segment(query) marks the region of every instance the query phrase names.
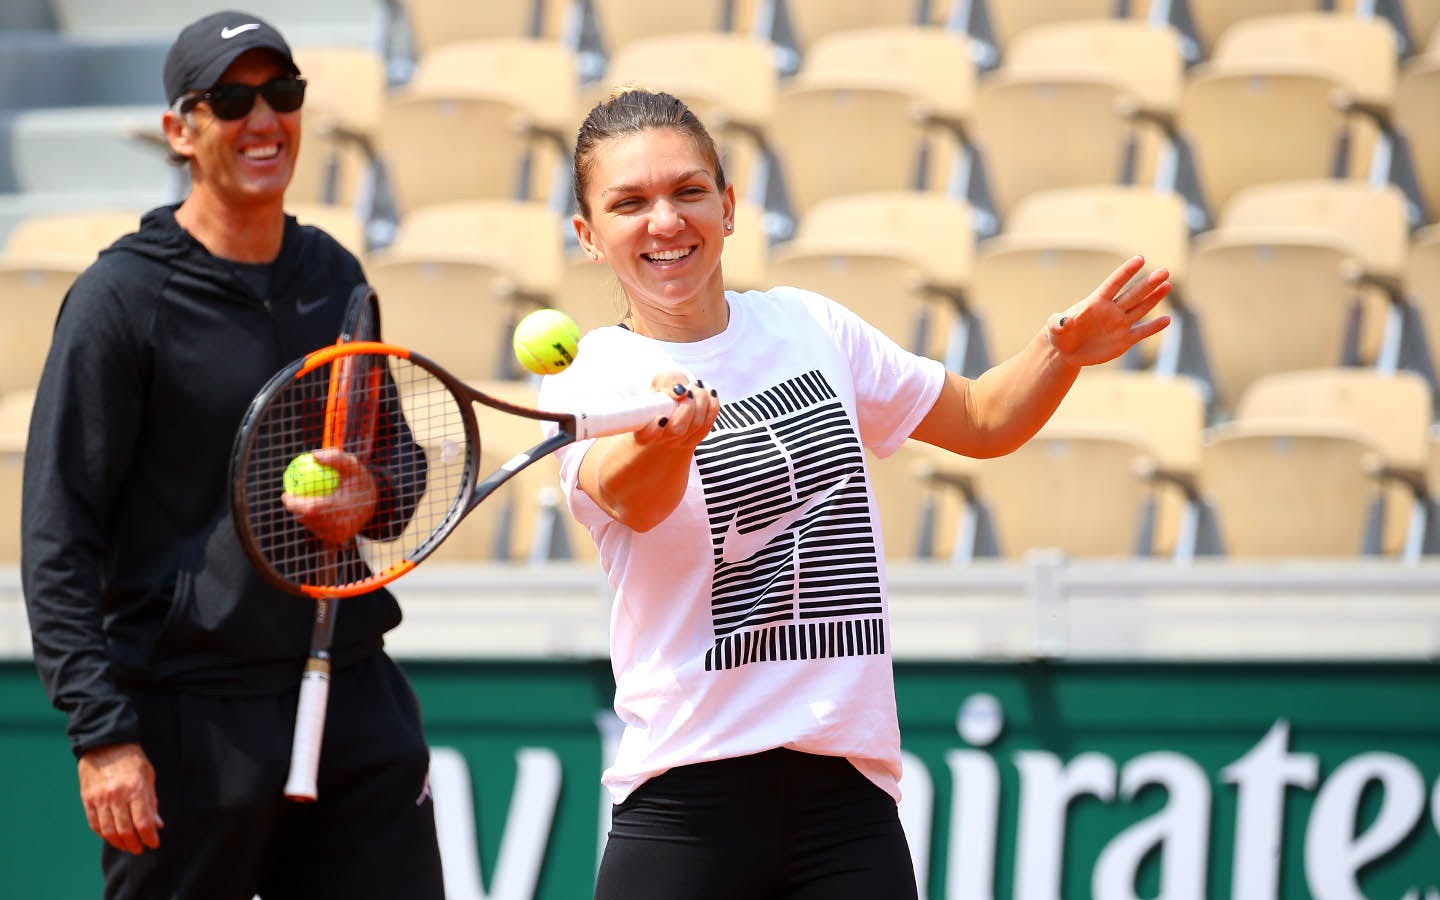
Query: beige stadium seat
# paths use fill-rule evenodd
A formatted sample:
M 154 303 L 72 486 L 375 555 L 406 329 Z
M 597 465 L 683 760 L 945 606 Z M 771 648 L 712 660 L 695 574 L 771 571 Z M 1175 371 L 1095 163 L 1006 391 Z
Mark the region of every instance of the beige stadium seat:
M 1083 72 L 1067 75 L 1056 71 L 1032 74 L 1013 72 L 1003 66 L 983 80 L 978 90 L 972 135 L 982 159 L 991 196 L 1002 221 L 1020 200 L 1035 191 L 1053 188 L 1120 182 L 1124 174 L 1127 150 L 1134 134 L 1132 114 L 1137 107 L 1136 96 L 1115 80 Z M 1044 138 L 1046 134 L 1063 135 L 1063 151 L 1057 150 L 1056 141 Z
M 1220 407 L 1230 411 L 1249 385 L 1263 375 L 1281 371 L 1329 366 L 1341 363 L 1348 343 L 1354 343 L 1349 321 L 1356 302 L 1360 268 L 1353 253 L 1329 232 L 1315 229 L 1289 229 L 1231 228 L 1212 231 L 1195 240 L 1186 287 L 1190 305 L 1197 311 Z
M 1414 164 L 1421 194 L 1425 201 L 1427 221 L 1440 223 L 1440 118 L 1434 111 L 1440 108 L 1440 46 L 1422 56 L 1415 57 L 1406 64 L 1397 85 L 1395 107 L 1395 117 L 1398 129 L 1408 142 L 1410 157 Z
M 936 28 L 916 25 L 891 25 L 834 32 L 817 39 L 809 51 L 796 83 L 815 86 L 868 87 L 896 90 L 910 97 L 916 113 L 926 125 L 925 146 L 930 165 L 924 175 L 925 184 L 967 198 L 974 187 L 970 182 L 975 163 L 967 132 L 974 112 L 977 79 L 968 37 Z
M 1242 70 L 1207 66 L 1191 73 L 1181 104 L 1180 129 L 1194 152 L 1202 193 L 1211 212 L 1222 208 L 1237 190 L 1253 184 L 1273 181 L 1331 177 L 1336 173 L 1346 124 L 1346 96 L 1342 86 L 1326 73 L 1299 70 L 1287 65 L 1251 63 Z
M 551 0 L 511 0 L 504 2 L 463 3 L 452 0 L 401 0 L 417 57 L 423 59 L 438 47 L 450 43 L 483 39 L 552 36 L 558 31 L 558 5 Z
M 601 45 L 605 54 L 612 57 L 633 42 L 661 36 L 692 33 L 729 31 L 724 20 L 726 3 L 719 0 L 692 0 L 680 4 L 672 0 L 590 0 Z M 614 75 L 607 70 L 606 79 L 614 81 Z
M 1345 175 L 1379 184 L 1394 183 L 1406 189 L 1409 221 L 1417 226 L 1423 219 L 1422 206 L 1414 184 L 1413 163 L 1398 145 L 1394 112 L 1397 80 L 1397 35 L 1391 23 L 1384 19 L 1317 11 L 1251 18 L 1235 23 L 1222 35 L 1211 57 L 1211 66 L 1218 70 L 1244 71 L 1254 64 L 1265 68 L 1288 67 L 1297 72 L 1325 74 L 1343 88 L 1343 104 L 1347 117 L 1347 154 L 1343 162 Z
M 511 293 L 537 305 L 551 305 L 559 288 L 564 251 L 563 230 L 571 225 L 545 204 L 528 201 L 504 200 L 475 200 L 434 204 L 413 209 L 400 221 L 393 243 L 371 256 L 371 264 L 440 262 L 477 263 L 490 266 L 504 273 L 512 283 Z
M 377 134 L 377 150 L 384 161 L 401 213 L 429 203 L 482 198 L 535 199 L 568 209 L 569 157 L 577 121 L 578 83 L 573 52 L 555 41 L 494 39 L 442 45 L 422 59 L 407 87 L 388 101 Z
M 557 305 L 575 320 L 582 334 L 599 327 L 618 324 L 628 312 L 628 302 L 620 283 L 607 263 L 593 260 L 582 253 L 570 253 L 563 265 Z
M 20 558 L 20 514 L 23 465 L 23 448 L 0 446 L 0 507 L 8 511 L 0 520 L 0 565 L 12 566 L 18 563 Z
M 779 157 L 791 215 L 798 221 L 820 200 L 842 194 L 923 188 L 928 174 L 923 152 L 928 137 L 924 110 L 910 93 L 892 88 L 808 85 L 796 80 L 780 91 L 772 133 L 773 147 Z
M 773 158 L 769 156 L 769 130 L 774 117 L 780 82 L 772 61 L 773 47 L 755 38 L 732 33 L 700 32 L 649 37 L 633 41 L 617 49 L 610 59 L 606 79 L 594 100 L 604 99 L 613 85 L 632 83 L 673 94 L 686 102 L 711 132 L 719 147 L 728 181 L 736 185 L 737 195 L 762 200 Z
M 53 259 L 63 262 L 80 262 L 87 265 L 97 254 L 123 235 L 137 230 L 144 211 L 114 210 L 94 210 L 71 212 L 39 213 L 25 217 L 10 229 L 0 250 L 0 262 Z
M 1388 370 L 1400 367 L 1424 370 L 1422 362 L 1406 350 L 1412 337 L 1406 332 L 1419 330 L 1412 311 L 1404 302 L 1400 282 L 1409 244 L 1405 196 L 1393 185 L 1373 185 L 1353 179 L 1318 179 L 1274 182 L 1250 186 L 1235 193 L 1218 215 L 1218 228 L 1310 228 L 1326 230 L 1352 251 L 1361 270 L 1363 311 L 1355 357 Z
M 1209 56 L 1223 33 L 1236 23 L 1251 18 L 1279 14 L 1312 12 L 1320 7 L 1319 0 L 1185 0 L 1193 28 L 1193 36 L 1200 44 L 1202 56 Z M 1173 11 L 1175 4 L 1170 1 L 1169 6 Z M 1158 0 L 1151 0 L 1152 5 Z
M 1236 408 L 1236 421 L 1260 421 L 1273 424 L 1290 423 L 1310 427 L 1331 427 L 1363 433 L 1380 454 L 1382 478 L 1386 486 L 1386 512 L 1380 546 L 1384 554 L 1414 561 L 1422 555 L 1440 552 L 1433 535 L 1440 535 L 1439 526 L 1431 522 L 1436 484 L 1428 481 L 1432 400 L 1430 387 L 1423 377 L 1409 372 L 1382 373 L 1372 368 L 1333 367 L 1276 373 L 1256 380 L 1243 394 Z
M 1149 372 L 1091 368 L 1081 374 L 1051 418 L 1049 425 L 1082 428 L 1117 428 L 1131 430 L 1144 447 L 1151 466 L 1142 473 L 1151 486 L 1153 503 L 1141 533 L 1148 537 L 1148 553 L 1158 556 L 1174 556 L 1186 550 L 1199 518 L 1199 457 L 1207 421 L 1206 387 L 1192 378 L 1161 376 Z
M 1059 23 L 1102 20 L 1114 17 L 1117 8 L 1114 0 L 989 0 L 986 7 L 993 36 L 999 45 L 1007 66 L 1016 47 L 1026 34 Z
M 1214 514 L 1224 555 L 1234 558 L 1353 558 L 1379 550 L 1371 519 L 1379 493 L 1380 453 L 1362 431 L 1343 432 L 1327 425 L 1308 428 L 1292 422 L 1269 425 L 1261 421 L 1234 422 L 1213 434 L 1201 452 L 1201 486 Z
M 1193 181 L 1175 125 L 1186 75 L 1181 35 L 1174 27 L 1158 26 L 1132 19 L 1093 19 L 1037 25 L 1016 36 L 1006 51 L 1003 71 L 1032 77 L 1093 78 L 1122 86 L 1131 96 L 1121 108 L 1132 126 L 1122 180 L 1170 192 Z M 1068 121 L 1052 123 L 1060 130 L 1069 127 Z
M 5 324 L 0 330 L 0 392 L 31 387 L 38 383 L 52 336 L 55 320 L 66 292 L 90 260 L 38 262 L 30 264 L 12 260 L 0 262 L 0 321 Z
M 952 526 L 942 518 L 935 527 L 934 553 L 963 564 L 991 554 L 1018 560 L 1031 550 L 1057 548 L 1072 556 L 1094 558 L 1132 557 L 1149 547 L 1143 531 L 1152 491 L 1144 473 L 1153 467 L 1141 434 L 1128 427 L 1081 426 L 1058 423 L 1049 424 L 1018 450 L 995 459 L 973 460 L 929 448 L 926 476 L 933 490 L 951 492 L 950 501 L 960 513 Z
M 808 61 L 807 56 L 809 50 L 824 37 L 835 33 L 863 29 L 935 23 L 919 23 L 916 18 L 916 4 L 911 0 L 787 0 L 784 4 L 795 46 L 802 58 L 802 69 Z
M 975 239 L 969 205 L 938 192 L 897 191 L 839 195 L 816 204 L 800 223 L 796 238 L 777 251 L 777 258 L 864 256 L 889 257 L 911 265 L 920 273 L 919 293 L 929 299 L 920 312 L 925 318 L 926 334 L 908 345 L 944 359 L 953 370 L 975 375 L 985 364 L 983 353 L 973 347 L 970 330 L 978 328 L 966 304 L 973 267 Z M 915 331 L 903 330 L 902 336 L 916 337 Z
M 1433 371 L 1440 356 L 1440 225 L 1433 225 L 1414 233 L 1403 276 L 1403 288 L 1407 299 L 1417 311 L 1422 322 L 1427 355 Z
M 482 262 L 459 260 L 396 260 L 377 262 L 366 267 L 369 281 L 381 298 L 385 340 L 406 346 L 438 361 L 442 366 L 464 377 L 481 379 L 518 378 L 521 373 L 515 361 L 510 339 L 516 322 L 539 304 L 516 293 L 515 282 L 503 268 Z
M 361 218 L 368 217 L 375 198 L 377 173 L 370 153 L 384 107 L 387 89 L 384 59 L 372 49 L 353 46 L 308 46 L 296 47 L 295 60 L 307 82 L 300 155 L 285 198 L 292 204 L 325 204 L 352 207 Z

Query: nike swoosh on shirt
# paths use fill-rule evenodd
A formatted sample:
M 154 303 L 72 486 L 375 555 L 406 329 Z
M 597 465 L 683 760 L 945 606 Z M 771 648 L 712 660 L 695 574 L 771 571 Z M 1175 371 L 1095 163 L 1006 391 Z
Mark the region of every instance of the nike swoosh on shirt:
M 221 29 L 220 34 L 221 38 L 227 40 L 247 31 L 259 29 L 260 27 L 259 23 L 251 23 L 233 27 L 225 27 Z
M 325 294 L 320 296 L 308 299 L 297 299 L 296 304 L 296 310 L 298 314 L 303 316 L 315 311 L 325 304 L 328 298 Z
M 794 508 L 763 528 L 752 532 L 740 532 L 737 524 L 738 516 L 732 516 L 722 541 L 721 560 L 728 564 L 735 564 L 749 558 L 763 549 L 778 535 L 787 531 L 798 521 L 835 495 L 843 487 L 848 483 L 857 470 L 853 470 L 830 487 L 812 496 L 799 506 Z

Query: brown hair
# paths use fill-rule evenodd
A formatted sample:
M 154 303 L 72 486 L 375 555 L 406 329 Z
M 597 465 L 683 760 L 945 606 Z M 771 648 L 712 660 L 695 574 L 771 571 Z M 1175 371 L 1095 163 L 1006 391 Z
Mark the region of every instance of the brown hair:
M 594 156 L 599 144 L 610 138 L 638 133 L 650 129 L 670 128 L 688 136 L 694 141 L 713 168 L 718 188 L 724 190 L 726 183 L 716 144 L 706 128 L 684 102 L 669 93 L 653 91 L 634 85 L 624 85 L 615 89 L 608 98 L 592 108 L 579 129 L 574 154 L 573 188 L 577 205 L 583 217 L 589 220 L 590 212 L 585 193 L 595 161 Z

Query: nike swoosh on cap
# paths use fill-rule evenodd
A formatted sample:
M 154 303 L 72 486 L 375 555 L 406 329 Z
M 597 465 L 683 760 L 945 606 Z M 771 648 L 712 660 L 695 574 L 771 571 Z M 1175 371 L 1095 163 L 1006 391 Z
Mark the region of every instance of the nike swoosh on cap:
M 746 560 L 766 547 L 776 536 L 787 531 L 798 521 L 839 492 L 859 469 L 847 472 L 840 480 L 826 489 L 810 497 L 804 502 L 761 529 L 751 532 L 740 532 L 738 526 L 738 515 L 731 517 L 722 541 L 721 560 L 727 564 L 734 564 Z
M 259 29 L 260 27 L 259 23 L 251 23 L 233 27 L 223 27 L 220 32 L 221 38 L 227 40 L 247 31 Z

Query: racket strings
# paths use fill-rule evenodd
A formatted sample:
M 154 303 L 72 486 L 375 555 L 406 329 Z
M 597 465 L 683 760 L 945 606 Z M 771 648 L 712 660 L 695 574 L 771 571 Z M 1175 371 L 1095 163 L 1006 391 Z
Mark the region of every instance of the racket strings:
M 277 575 L 295 585 L 320 588 L 344 588 L 358 585 L 393 567 L 415 559 L 468 497 L 479 448 L 470 446 L 464 410 L 449 388 L 429 371 L 405 359 L 381 354 L 360 354 L 344 357 L 352 364 L 344 374 L 344 410 L 347 420 L 341 449 L 363 456 L 368 449 L 367 465 L 378 490 L 373 511 L 357 536 L 339 546 L 325 543 L 302 524 L 285 505 L 284 471 L 296 455 L 321 449 L 328 433 L 334 439 L 336 406 L 332 389 L 336 371 L 324 365 L 294 378 L 273 396 L 257 423 L 245 469 L 247 524 L 257 549 Z M 353 497 L 342 488 L 332 499 L 339 507 Z M 357 422 L 374 428 L 354 428 Z

